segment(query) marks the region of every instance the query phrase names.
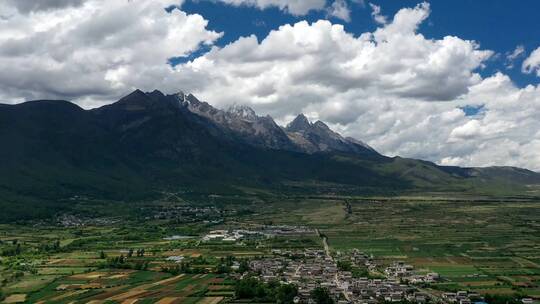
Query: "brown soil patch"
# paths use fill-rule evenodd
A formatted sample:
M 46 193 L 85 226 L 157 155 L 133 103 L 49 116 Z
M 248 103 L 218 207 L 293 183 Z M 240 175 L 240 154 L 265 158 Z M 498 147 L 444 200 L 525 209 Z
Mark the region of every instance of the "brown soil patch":
M 167 297 L 163 298 L 157 302 L 155 303 L 158 304 L 171 304 L 176 303 L 174 302 L 180 298 L 177 297 Z
M 56 290 L 60 291 L 63 290 L 78 290 L 97 289 L 103 288 L 105 287 L 98 283 L 89 283 L 87 284 L 62 284 L 57 287 Z
M 531 284 L 527 282 L 512 282 L 513 287 L 514 286 L 523 287 L 529 287 Z
M 140 294 L 139 295 L 140 298 L 146 298 L 155 296 L 160 295 L 161 295 L 164 293 L 160 290 L 155 290 L 153 291 L 146 291 Z
M 122 301 L 131 298 L 139 297 L 139 295 L 140 295 L 147 292 L 146 290 L 140 290 L 132 289 L 132 290 L 109 297 L 107 300 L 114 301 Z
M 48 265 L 52 265 L 59 266 L 59 265 L 64 266 L 85 266 L 90 261 L 95 261 L 91 259 L 84 259 L 86 260 L 78 259 L 53 259 L 55 260 L 50 260 L 48 263 Z
M 151 286 L 165 285 L 169 285 L 174 283 L 180 280 L 184 277 L 184 274 L 183 274 L 176 276 L 166 279 L 156 282 L 149 284 Z
M 91 283 L 87 284 L 84 284 L 80 286 L 80 289 L 99 289 L 104 287 L 104 286 L 98 283 Z
M 81 274 L 73 275 L 70 278 L 83 280 L 100 279 L 107 279 L 122 278 L 128 276 L 135 271 L 131 270 L 124 270 L 126 271 L 116 272 L 93 272 Z
M 223 299 L 223 297 L 207 297 L 197 303 L 202 304 L 216 304 L 220 303 Z
M 72 274 L 71 278 L 76 279 L 84 280 L 93 279 L 97 279 L 102 277 L 106 277 L 108 274 L 109 273 L 101 272 L 91 272 L 89 273 L 73 275 Z
M 128 276 L 130 274 L 117 274 L 113 275 L 107 278 L 110 279 L 115 279 L 124 278 Z
M 162 288 L 163 289 L 179 280 L 183 275 L 179 275 L 181 276 L 174 277 L 160 281 L 152 283 L 148 283 L 143 285 L 138 286 L 132 289 L 133 290 L 146 290 L 151 289 L 156 286 L 161 286 Z
M 26 294 L 13 294 L 6 298 L 3 303 L 22 303 L 26 301 Z
M 65 259 L 51 259 L 47 264 L 51 265 L 60 264 L 61 264 L 65 261 L 67 260 Z
M 188 285 L 184 288 L 181 290 L 184 292 L 188 292 L 193 290 L 194 289 L 194 285 L 190 284 Z

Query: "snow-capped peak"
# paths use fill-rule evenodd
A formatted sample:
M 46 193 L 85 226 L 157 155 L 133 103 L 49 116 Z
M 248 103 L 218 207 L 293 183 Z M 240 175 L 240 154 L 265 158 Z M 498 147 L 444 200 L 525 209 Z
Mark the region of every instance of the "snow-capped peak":
M 252 110 L 249 106 L 243 105 L 234 104 L 226 111 L 230 114 L 249 121 L 255 121 L 258 117 L 253 109 Z
M 179 93 L 174 94 L 180 104 L 186 106 L 196 106 L 201 103 L 193 94 L 186 94 L 182 91 L 177 92 Z

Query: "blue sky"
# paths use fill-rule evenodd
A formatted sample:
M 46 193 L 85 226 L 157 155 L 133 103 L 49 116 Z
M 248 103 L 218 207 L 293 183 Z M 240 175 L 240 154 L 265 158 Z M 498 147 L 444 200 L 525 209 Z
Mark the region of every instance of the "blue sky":
M 419 31 L 428 38 L 439 39 L 448 35 L 453 35 L 461 38 L 478 42 L 482 48 L 496 51 L 499 55 L 488 62 L 485 70 L 479 70 L 483 76 L 493 74 L 496 70 L 501 70 L 510 75 L 513 81 L 520 86 L 538 82 L 538 76 L 521 73 L 520 66 L 524 56 L 517 59 L 513 69 L 506 69 L 505 54 L 513 51 L 519 45 L 523 45 L 527 53 L 540 46 L 540 27 L 538 23 L 538 13 L 540 9 L 540 1 L 530 0 L 515 1 L 503 0 L 431 0 L 431 13 L 427 21 L 422 24 Z M 347 22 L 335 17 L 329 17 L 325 10 L 312 10 L 307 15 L 295 16 L 275 7 L 261 9 L 251 6 L 231 6 L 218 1 L 188 0 L 182 6 L 183 11 L 200 14 L 209 21 L 209 28 L 225 34 L 216 44 L 222 46 L 232 42 L 243 36 L 256 35 L 260 41 L 271 31 L 284 24 L 292 24 L 304 19 L 311 22 L 321 19 L 327 19 L 345 26 L 346 31 L 357 35 L 375 30 L 377 25 L 372 18 L 369 2 L 381 7 L 382 13 L 390 18 L 402 8 L 415 6 L 424 1 L 412 0 L 378 0 L 359 2 L 347 1 L 351 12 L 351 21 Z M 188 58 L 198 57 L 204 48 Z

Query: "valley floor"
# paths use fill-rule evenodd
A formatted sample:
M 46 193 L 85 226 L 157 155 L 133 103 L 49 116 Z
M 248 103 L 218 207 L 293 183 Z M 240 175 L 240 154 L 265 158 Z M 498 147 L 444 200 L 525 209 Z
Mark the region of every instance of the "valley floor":
M 432 196 L 420 197 L 319 200 L 298 202 L 294 210 L 289 210 L 286 216 L 272 217 L 282 223 L 302 222 L 317 227 L 327 236 L 330 247 L 335 251 L 344 251 L 355 249 L 371 254 L 383 265 L 388 265 L 397 260 L 413 265 L 424 272 L 437 272 L 445 279 L 431 287 L 442 291 L 463 289 L 492 294 L 521 294 L 540 298 L 540 202 L 532 200 L 510 199 L 506 200 L 479 198 L 452 198 Z
M 297 252 L 308 250 L 325 250 L 337 261 L 361 252 L 371 259 L 374 266 L 363 274 L 371 276 L 381 275 L 398 262 L 413 266 L 415 277 L 437 272 L 440 279 L 416 286 L 421 291 L 442 299 L 443 294 L 461 291 L 483 295 L 507 295 L 517 299 L 526 298 L 540 299 L 540 202 L 533 199 L 515 198 L 496 199 L 479 197 L 449 197 L 430 195 L 392 198 L 378 197 L 267 197 L 263 200 L 246 199 L 236 204 L 222 204 L 234 198 L 213 199 L 193 207 L 183 202 L 163 202 L 159 208 L 140 205 L 131 207 L 142 211 L 125 219 L 120 216 L 95 219 L 89 219 L 76 213 L 62 214 L 55 221 L 0 225 L 0 273 L 1 291 L 7 303 L 215 303 L 235 301 L 235 282 L 242 277 L 242 267 L 256 260 L 276 258 L 275 250 Z

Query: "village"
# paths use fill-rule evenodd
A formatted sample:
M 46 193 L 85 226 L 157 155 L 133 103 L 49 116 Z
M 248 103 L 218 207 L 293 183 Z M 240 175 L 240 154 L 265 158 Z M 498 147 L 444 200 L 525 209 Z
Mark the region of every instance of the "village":
M 143 207 L 139 209 L 140 214 L 143 215 L 144 220 L 174 220 L 180 223 L 186 223 L 203 222 L 216 224 L 223 222 L 223 216 L 235 214 L 236 210 L 226 210 L 210 206 L 182 206 L 161 206 Z
M 299 303 L 314 303 L 311 295 L 314 290 L 319 287 L 326 289 L 335 303 L 354 303 L 369 304 L 406 301 L 417 303 L 452 303 L 467 304 L 481 302 L 481 296 L 463 291 L 455 293 L 445 293 L 441 296 L 436 296 L 423 290 L 417 284 L 433 282 L 441 279 L 437 273 L 429 273 L 424 275 L 416 274 L 413 266 L 407 265 L 402 262 L 395 262 L 390 266 L 386 267 L 382 273 L 377 272 L 381 267 L 374 262 L 373 257 L 356 250 L 348 254 L 340 253 L 338 258 L 333 257 L 323 250 L 308 249 L 295 251 L 276 249 L 272 251 L 274 257 L 254 260 L 249 263 L 250 268 L 260 280 L 265 282 L 276 281 L 289 284 L 295 284 L 298 288 L 298 295 L 294 302 Z M 358 276 L 351 271 L 352 268 L 365 269 L 366 276 Z M 342 265 L 351 265 L 346 268 Z M 370 275 L 379 273 L 379 276 Z

